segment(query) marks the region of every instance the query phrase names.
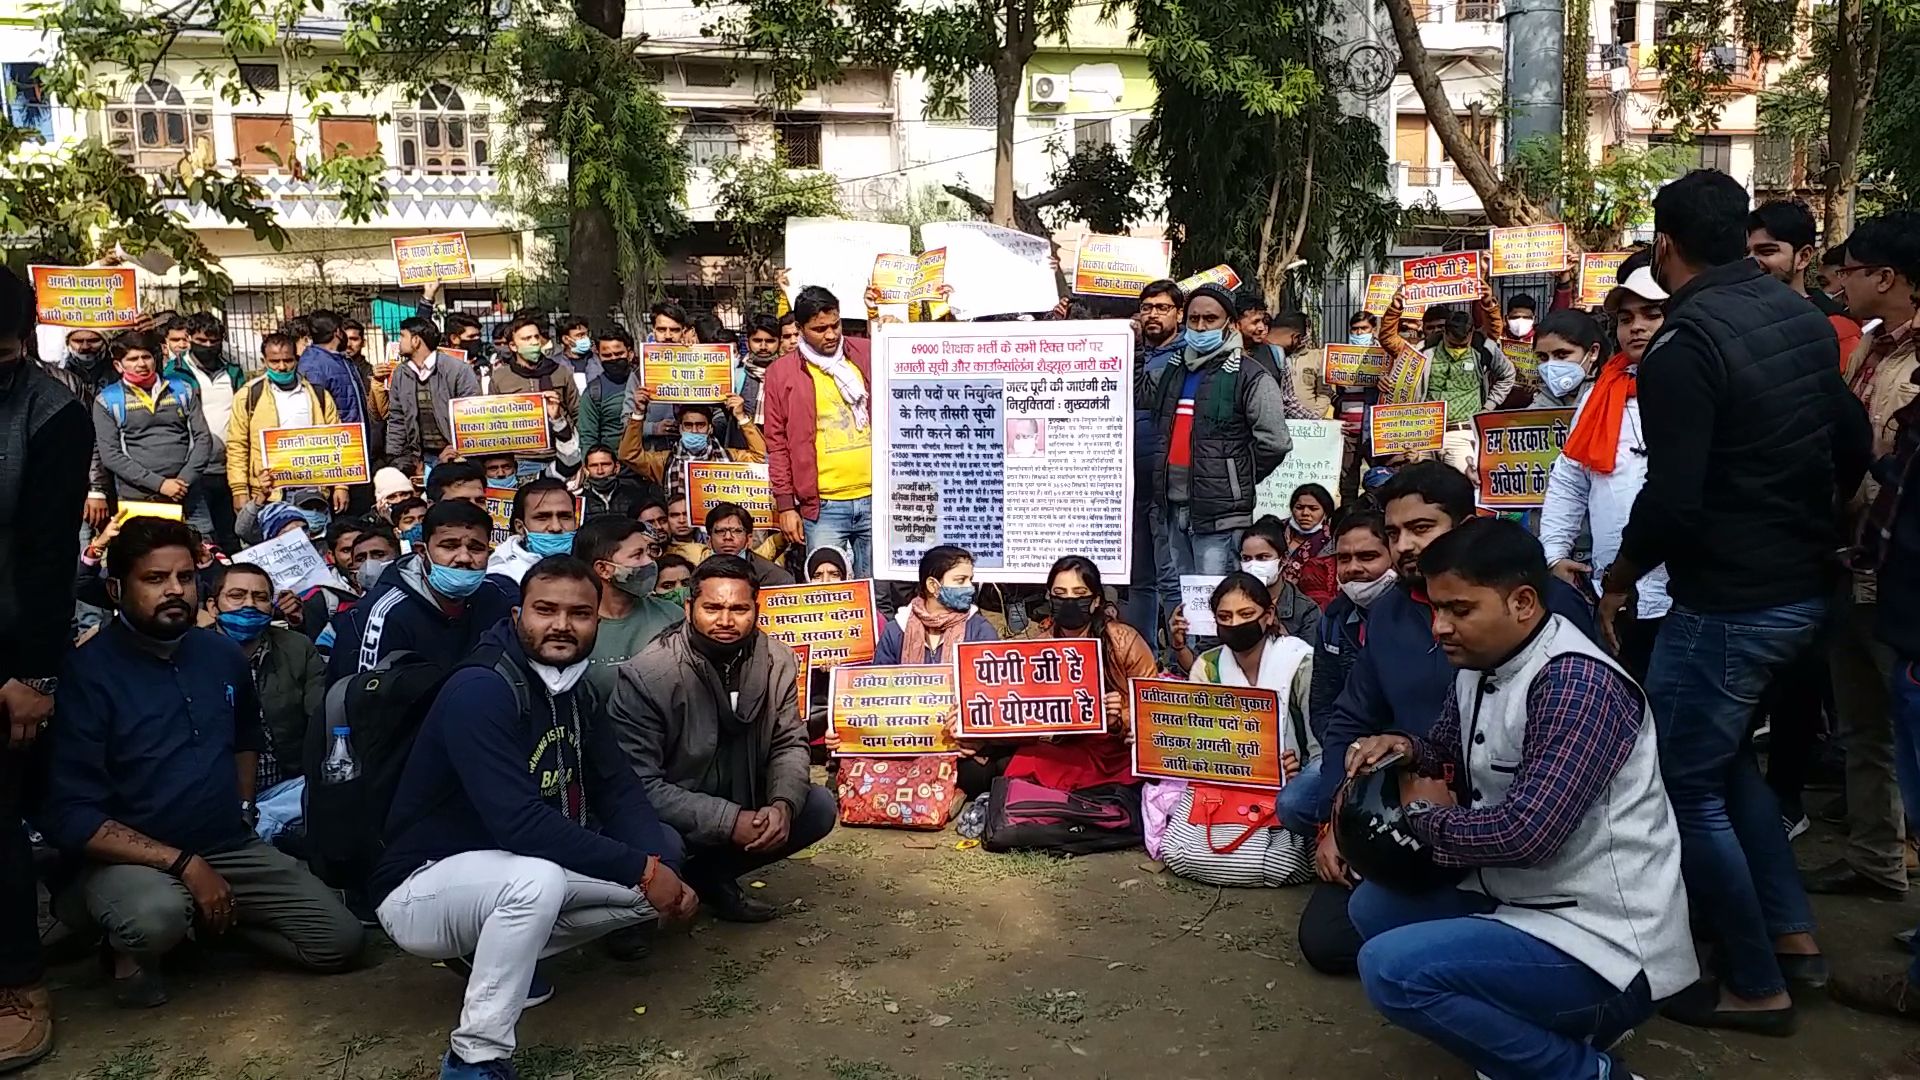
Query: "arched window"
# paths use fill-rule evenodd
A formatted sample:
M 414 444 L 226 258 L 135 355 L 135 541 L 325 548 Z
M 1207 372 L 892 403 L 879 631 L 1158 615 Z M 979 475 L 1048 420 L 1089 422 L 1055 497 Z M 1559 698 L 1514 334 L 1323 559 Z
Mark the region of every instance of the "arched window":
M 109 139 L 122 156 L 131 158 L 137 164 L 163 164 L 176 159 L 190 149 L 197 139 L 211 136 L 211 108 L 207 102 L 189 103 L 177 87 L 163 79 L 155 78 L 137 87 L 129 100 L 108 107 Z
M 416 109 L 398 114 L 401 168 L 436 175 L 461 174 L 485 168 L 489 163 L 489 118 L 484 108 L 469 109 L 458 90 L 445 83 L 434 83 L 420 94 Z

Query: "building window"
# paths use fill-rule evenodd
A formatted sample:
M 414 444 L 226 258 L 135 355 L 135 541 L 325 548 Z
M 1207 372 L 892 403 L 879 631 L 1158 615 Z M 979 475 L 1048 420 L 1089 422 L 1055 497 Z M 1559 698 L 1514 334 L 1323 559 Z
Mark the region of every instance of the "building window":
M 381 152 L 377 121 L 370 117 L 322 117 L 319 121 L 320 150 L 323 160 L 330 160 L 343 155 L 362 157 Z
M 820 121 L 781 121 L 776 123 L 776 130 L 785 153 L 787 167 L 817 169 L 823 167 L 822 149 L 823 129 Z
M 986 69 L 978 69 L 969 73 L 966 90 L 966 124 L 978 127 L 993 127 L 997 125 L 998 107 L 997 91 L 992 72 Z
M 1499 18 L 1499 0 L 1458 0 L 1456 11 L 1456 20 L 1464 22 L 1483 22 L 1494 21 Z
M 176 161 L 188 151 L 196 139 L 210 137 L 211 109 L 203 103 L 190 107 L 178 89 L 166 80 L 153 79 L 135 89 L 131 101 L 108 107 L 109 138 L 118 153 L 138 166 L 166 165 Z
M 1649 148 L 1668 147 L 1680 147 L 1673 175 L 1677 177 L 1695 168 L 1715 170 L 1731 174 L 1731 157 L 1732 137 L 1707 135 L 1694 137 L 1691 141 L 1684 142 L 1666 134 L 1652 134 L 1648 140 Z
M 33 130 L 38 133 L 44 142 L 53 139 L 53 118 L 51 104 L 48 100 L 41 82 L 41 65 L 34 63 L 7 63 L 0 66 L 4 79 L 4 90 L 8 119 L 15 127 Z
M 294 141 L 291 119 L 285 116 L 235 116 L 233 120 L 237 159 L 243 172 L 266 172 L 273 169 L 290 169 L 294 159 Z
M 244 85 L 257 93 L 280 90 L 279 67 L 272 63 L 240 63 L 237 70 Z
M 429 86 L 420 96 L 417 110 L 395 112 L 402 168 L 432 175 L 463 174 L 489 165 L 490 119 L 484 108 L 469 109 L 459 92 L 444 82 Z
M 1638 24 L 1639 15 L 1638 0 L 1615 0 L 1613 10 L 1613 43 L 1630 44 L 1639 41 Z
M 1146 140 L 1148 127 L 1151 122 L 1149 118 L 1134 118 L 1129 121 L 1129 148 L 1136 148 L 1142 146 Z
M 1763 134 L 1756 141 L 1753 186 L 1757 188 L 1784 189 L 1791 185 L 1794 179 L 1795 144 L 1792 136 Z
M 1073 132 L 1073 149 L 1076 154 L 1105 146 L 1110 147 L 1113 143 L 1111 123 L 1107 119 L 1075 121 Z
M 682 128 L 681 141 L 688 154 L 689 165 L 698 166 L 709 166 L 721 160 L 738 157 L 740 153 L 740 140 L 738 130 L 730 119 L 710 113 L 704 115 L 697 111 L 690 115 L 689 122 Z
M 735 84 L 735 74 L 729 66 L 713 64 L 685 64 L 682 68 L 684 81 L 688 87 L 729 88 Z
M 1656 2 L 1653 6 L 1653 34 L 1652 38 L 1655 43 L 1661 42 L 1668 36 L 1668 26 L 1671 16 L 1671 4 L 1664 2 Z

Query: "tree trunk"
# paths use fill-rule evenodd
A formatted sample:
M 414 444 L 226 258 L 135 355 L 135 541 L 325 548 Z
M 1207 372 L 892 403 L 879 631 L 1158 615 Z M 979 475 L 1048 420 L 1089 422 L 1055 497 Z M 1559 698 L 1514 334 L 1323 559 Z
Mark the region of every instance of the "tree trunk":
M 1009 228 L 1022 228 L 1016 213 L 1016 193 L 1014 177 L 1014 118 L 1027 64 L 1034 53 L 1037 39 L 1037 20 L 1029 6 L 1038 0 L 1000 0 L 1004 40 L 996 55 L 993 67 L 996 97 L 995 163 L 992 222 Z
M 622 296 L 612 219 L 605 207 L 584 204 L 576 188 L 578 164 L 569 158 L 569 185 L 570 197 L 569 244 L 567 258 L 569 312 L 597 323 L 612 316 Z M 575 15 L 587 26 L 615 40 L 622 36 L 624 13 L 623 0 L 574 0 Z
M 1490 221 L 1497 226 L 1506 227 L 1539 223 L 1544 217 L 1525 197 L 1507 187 L 1471 138 L 1462 130 L 1422 42 L 1410 0 L 1384 0 L 1404 66 L 1422 102 L 1428 118 L 1460 174 L 1476 192 Z
M 1831 246 L 1852 230 L 1853 194 L 1858 183 L 1859 155 L 1867 109 L 1871 101 L 1877 78 L 1883 33 L 1883 18 L 1877 9 L 1867 12 L 1864 0 L 1839 0 L 1837 8 L 1835 58 L 1853 58 L 1853 62 L 1830 64 L 1828 83 L 1828 140 L 1827 161 L 1824 169 L 1823 242 Z

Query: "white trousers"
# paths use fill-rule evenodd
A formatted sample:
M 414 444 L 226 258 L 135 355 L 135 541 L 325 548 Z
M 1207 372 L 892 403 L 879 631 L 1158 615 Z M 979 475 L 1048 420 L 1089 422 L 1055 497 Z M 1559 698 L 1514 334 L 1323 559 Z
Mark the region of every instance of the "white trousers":
M 470 955 L 473 971 L 467 982 L 460 1020 L 451 1037 L 452 1050 L 468 1063 L 510 1058 L 516 1045 L 515 1030 L 538 961 L 657 916 L 645 897 L 633 887 L 574 874 L 549 861 L 489 850 L 463 853 L 419 868 L 380 903 L 376 915 L 389 937 L 406 952 L 437 961 Z

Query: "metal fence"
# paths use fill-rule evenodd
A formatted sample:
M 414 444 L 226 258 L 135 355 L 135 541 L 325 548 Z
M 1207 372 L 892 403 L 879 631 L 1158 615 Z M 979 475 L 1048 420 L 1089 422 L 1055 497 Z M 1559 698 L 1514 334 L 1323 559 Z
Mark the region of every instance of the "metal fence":
M 1344 342 L 1351 318 L 1363 308 L 1368 274 L 1397 272 L 1397 263 L 1390 263 L 1383 268 L 1370 270 L 1357 269 L 1348 275 L 1325 278 L 1305 296 L 1289 302 L 1290 311 L 1295 306 L 1308 313 L 1316 342 Z M 1555 287 L 1554 275 L 1540 274 L 1495 278 L 1493 285 L 1503 313 L 1514 297 L 1524 295 L 1532 298 L 1539 313 L 1544 314 L 1552 303 Z

